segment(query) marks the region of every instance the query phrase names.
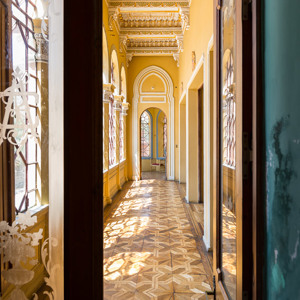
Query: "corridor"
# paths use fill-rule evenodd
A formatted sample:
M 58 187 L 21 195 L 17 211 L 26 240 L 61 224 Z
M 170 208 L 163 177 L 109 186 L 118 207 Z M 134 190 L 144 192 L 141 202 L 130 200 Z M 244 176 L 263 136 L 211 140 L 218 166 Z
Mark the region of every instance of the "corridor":
M 202 234 L 197 225 L 192 208 L 183 201 L 183 191 L 179 184 L 173 181 L 165 181 L 157 172 L 149 173 L 142 175 L 143 180 L 127 182 L 115 198 L 112 205 L 107 206 L 104 213 L 104 285 L 105 299 L 206 299 L 205 291 L 210 290 L 212 286 L 212 272 L 211 265 L 202 240 Z

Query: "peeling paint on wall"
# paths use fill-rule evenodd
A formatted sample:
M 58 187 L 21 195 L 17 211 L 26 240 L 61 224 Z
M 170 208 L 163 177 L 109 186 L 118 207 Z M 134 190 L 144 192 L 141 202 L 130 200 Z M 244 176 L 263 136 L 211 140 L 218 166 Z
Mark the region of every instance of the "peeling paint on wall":
M 263 285 L 265 290 L 265 299 L 280 300 L 300 299 L 300 201 L 300 183 L 299 179 L 300 169 L 300 60 L 299 52 L 300 44 L 300 8 L 298 0 L 289 0 L 285 1 L 275 0 L 264 0 L 264 88 L 265 110 L 265 156 L 266 164 L 265 175 L 266 220 L 265 245 L 265 281 Z

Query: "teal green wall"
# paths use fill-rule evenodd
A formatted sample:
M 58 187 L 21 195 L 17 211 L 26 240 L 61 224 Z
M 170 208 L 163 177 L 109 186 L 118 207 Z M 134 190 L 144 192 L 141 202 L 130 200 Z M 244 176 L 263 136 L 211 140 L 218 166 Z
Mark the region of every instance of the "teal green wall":
M 300 0 L 265 0 L 264 19 L 264 59 L 265 113 L 266 171 L 266 237 L 265 241 L 266 245 L 265 287 L 266 299 L 290 299 L 300 299 L 300 159 Z

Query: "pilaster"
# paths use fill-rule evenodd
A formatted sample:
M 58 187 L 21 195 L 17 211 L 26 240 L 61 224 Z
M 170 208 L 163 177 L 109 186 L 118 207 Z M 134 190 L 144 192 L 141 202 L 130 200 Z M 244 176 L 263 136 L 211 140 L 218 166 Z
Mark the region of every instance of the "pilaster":
M 37 72 L 37 91 L 40 95 L 41 102 L 40 103 L 40 109 L 41 117 L 40 115 L 41 125 L 41 140 L 44 141 L 40 143 L 40 155 L 38 155 L 37 160 L 40 170 L 40 174 L 41 182 L 37 181 L 37 185 L 40 195 L 40 201 L 42 205 L 49 203 L 49 172 L 48 155 L 49 157 L 48 148 L 49 131 L 48 124 L 49 122 L 48 117 L 49 113 L 48 100 L 48 51 L 49 43 L 47 39 L 48 37 L 42 32 L 42 19 L 37 18 L 33 20 L 36 44 L 37 53 L 35 55 L 36 64 Z M 47 20 L 43 20 L 47 25 Z

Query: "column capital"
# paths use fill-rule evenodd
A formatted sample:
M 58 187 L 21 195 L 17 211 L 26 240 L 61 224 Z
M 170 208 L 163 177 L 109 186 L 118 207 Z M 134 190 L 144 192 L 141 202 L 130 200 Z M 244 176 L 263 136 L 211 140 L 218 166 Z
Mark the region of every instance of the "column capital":
M 127 111 L 129 108 L 130 104 L 129 103 L 125 101 L 125 98 L 122 104 L 122 113 L 125 117 L 127 115 Z
M 34 35 L 35 37 L 37 49 L 37 52 L 35 56 L 36 60 L 36 62 L 41 62 L 48 63 L 48 42 L 45 38 L 42 33 L 35 33 Z
M 103 84 L 103 102 L 105 103 L 109 103 L 113 97 L 114 96 L 113 94 L 115 87 L 113 84 L 109 83 L 107 84 Z
M 122 102 L 124 98 L 124 96 L 120 95 L 115 95 L 114 98 L 114 106 L 116 111 L 121 111 L 122 109 Z

